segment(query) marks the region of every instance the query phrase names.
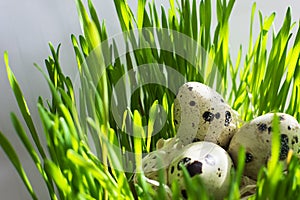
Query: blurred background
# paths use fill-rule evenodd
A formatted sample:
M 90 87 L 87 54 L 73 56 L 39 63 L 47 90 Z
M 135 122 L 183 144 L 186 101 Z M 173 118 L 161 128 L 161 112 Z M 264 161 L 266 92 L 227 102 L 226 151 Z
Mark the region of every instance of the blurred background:
M 37 113 L 36 103 L 39 96 L 43 96 L 45 100 L 49 95 L 48 88 L 44 79 L 41 74 L 32 64 L 36 63 L 44 68 L 44 59 L 50 55 L 48 44 L 50 41 L 56 49 L 58 44 L 62 44 L 60 54 L 61 65 L 64 72 L 74 80 L 76 76 L 77 68 L 74 54 L 70 38 L 71 34 L 78 36 L 81 32 L 76 9 L 75 1 L 67 0 L 29 0 L 25 1 L 17 0 L 9 0 L 11 1 L 0 0 L 0 129 L 10 140 L 16 149 L 19 156 L 40 199 L 49 199 L 47 190 L 45 188 L 41 178 L 22 145 L 17 137 L 10 120 L 10 113 L 15 112 L 20 116 L 15 99 L 8 83 L 3 57 L 3 52 L 8 50 L 10 61 L 10 65 L 18 80 L 41 136 L 43 138 L 42 130 Z M 233 10 L 230 27 L 231 31 L 230 38 L 230 44 L 231 54 L 235 57 L 241 43 L 243 46 L 243 51 L 247 50 L 247 43 L 249 36 L 249 24 L 252 5 L 254 1 L 250 0 L 245 0 L 241 1 L 237 1 Z M 0 200 L 6 200 L 31 199 L 27 192 L 15 170 L 1 148 L 0 150 Z M 273 28 L 277 30 L 281 25 L 285 15 L 287 7 L 290 6 L 292 11 L 293 21 L 299 21 L 300 17 L 299 9 L 300 7 L 300 1 L 290 0 L 275 0 L 271 1 L 267 0 L 261 0 L 257 2 L 257 10 L 260 10 L 264 16 L 269 16 L 274 10 L 276 13 L 275 24 Z M 108 31 L 110 37 L 120 32 L 119 25 L 114 5 L 112 0 L 93 0 L 101 20 L 105 20 Z M 259 22 L 256 14 L 254 33 L 254 40 L 259 30 Z M 133 9 L 137 9 L 136 0 L 127 0 Z M 158 5 L 163 4 L 166 8 L 169 1 L 163 0 L 156 0 Z M 298 27 L 295 27 L 295 32 Z

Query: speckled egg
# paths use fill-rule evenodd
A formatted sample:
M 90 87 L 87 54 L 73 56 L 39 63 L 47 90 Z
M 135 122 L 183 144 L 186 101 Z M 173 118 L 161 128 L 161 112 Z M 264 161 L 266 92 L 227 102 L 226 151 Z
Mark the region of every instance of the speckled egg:
M 165 178 L 167 177 L 166 172 L 168 171 L 166 171 L 174 157 L 180 152 L 183 147 L 183 145 L 178 138 L 170 138 L 166 140 L 160 139 L 157 143 L 157 150 L 151 152 L 145 156 L 142 160 L 142 170 L 145 176 L 150 179 L 154 180 L 158 180 L 158 178 L 159 170 L 163 169 L 165 173 Z
M 168 169 L 168 183 L 170 184 L 175 181 L 179 183 L 180 190 L 183 197 L 186 197 L 186 193 L 184 185 L 184 180 L 183 176 L 182 165 L 185 166 L 188 172 L 191 177 L 198 176 L 202 179 L 202 181 L 209 193 L 213 195 L 215 199 L 223 199 L 227 195 L 230 183 L 230 172 L 233 165 L 231 159 L 225 150 L 219 146 L 213 143 L 209 142 L 202 141 L 200 142 L 196 142 L 185 146 L 177 157 L 175 157 Z
M 237 124 L 236 119 L 236 112 L 226 103 L 221 95 L 211 88 L 199 82 L 188 82 L 179 88 L 179 90 L 174 101 L 174 123 L 177 130 L 177 135 L 186 145 L 195 141 L 209 141 L 217 144 L 226 149 L 228 147 L 230 140 L 236 131 Z
M 238 152 L 240 147 L 244 146 L 246 153 L 246 160 L 244 172 L 245 175 L 253 179 L 256 179 L 259 171 L 262 166 L 266 164 L 270 156 L 271 152 L 272 125 L 274 113 L 270 113 L 263 115 L 256 118 L 242 126 L 233 137 L 230 143 L 228 151 L 236 165 L 238 158 Z M 281 136 L 281 140 L 280 159 L 283 160 L 287 157 L 288 152 L 291 148 L 296 154 L 300 152 L 299 144 L 300 134 L 299 124 L 295 118 L 287 114 L 281 113 L 276 113 L 279 118 L 279 125 Z

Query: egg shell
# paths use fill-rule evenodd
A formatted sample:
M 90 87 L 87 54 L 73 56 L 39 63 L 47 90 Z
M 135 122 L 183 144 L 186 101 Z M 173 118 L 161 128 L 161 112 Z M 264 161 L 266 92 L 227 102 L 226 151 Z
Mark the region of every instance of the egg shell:
M 227 195 L 230 183 L 230 172 L 233 165 L 231 159 L 225 150 L 219 146 L 213 143 L 209 142 L 202 141 L 190 144 L 184 147 L 179 155 L 175 157 L 168 169 L 168 185 L 175 181 L 179 183 L 180 190 L 184 197 L 185 193 L 186 195 L 184 183 L 183 172 L 181 164 L 185 166 L 191 177 L 198 176 L 201 178 L 204 185 L 208 192 L 213 195 L 215 199 L 223 199 Z
M 177 133 L 177 137 L 181 139 L 185 145 L 197 141 L 209 141 L 218 144 L 224 148 L 228 147 L 230 140 L 236 131 L 237 123 L 236 117 L 236 112 L 226 103 L 221 95 L 211 88 L 199 82 L 188 82 L 179 88 L 179 90 L 174 101 L 174 122 Z
M 166 139 L 161 138 L 157 141 L 156 145 L 156 149 L 160 149 L 167 146 L 168 144 L 172 142 L 174 138 L 170 138 Z
M 158 180 L 159 170 L 163 169 L 165 173 L 165 178 L 167 178 L 166 171 L 174 157 L 180 152 L 183 147 L 183 145 L 180 141 L 179 139 L 174 137 L 175 138 L 170 138 L 166 140 L 162 139 L 160 139 L 157 143 L 158 149 L 146 155 L 142 160 L 142 170 L 145 176 L 150 179 L 154 180 Z
M 256 180 L 259 171 L 262 166 L 266 164 L 271 154 L 272 136 L 272 124 L 274 113 L 270 113 L 263 115 L 256 118 L 242 126 L 233 137 L 230 143 L 228 151 L 232 158 L 234 163 L 237 164 L 238 160 L 238 153 L 241 146 L 245 147 L 246 155 L 246 161 L 244 171 L 244 175 Z M 296 154 L 300 152 L 299 144 L 300 134 L 299 124 L 295 118 L 287 114 L 281 113 L 276 114 L 279 118 L 279 127 L 281 138 L 280 160 L 284 160 L 287 156 L 288 152 L 291 148 Z

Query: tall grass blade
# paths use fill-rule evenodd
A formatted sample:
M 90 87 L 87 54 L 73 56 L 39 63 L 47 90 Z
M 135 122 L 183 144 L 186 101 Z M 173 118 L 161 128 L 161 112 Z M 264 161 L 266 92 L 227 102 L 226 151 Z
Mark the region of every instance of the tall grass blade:
M 17 155 L 17 154 L 12 146 L 5 136 L 4 136 L 2 132 L 0 132 L 0 144 L 2 148 L 14 166 L 22 180 L 25 186 L 33 199 L 36 200 L 38 199 L 27 176 Z
M 46 157 L 45 153 L 42 146 L 38 135 L 32 119 L 26 102 L 24 98 L 23 94 L 15 77 L 9 65 L 8 53 L 6 51 L 4 54 L 4 59 L 6 67 L 8 79 L 11 87 L 13 91 L 20 110 L 23 117 L 30 131 L 32 137 L 39 151 L 39 152 L 43 159 L 47 158 Z

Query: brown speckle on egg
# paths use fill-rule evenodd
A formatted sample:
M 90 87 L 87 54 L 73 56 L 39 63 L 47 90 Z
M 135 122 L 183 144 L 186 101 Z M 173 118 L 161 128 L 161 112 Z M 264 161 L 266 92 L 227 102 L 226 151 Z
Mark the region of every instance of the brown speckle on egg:
M 229 126 L 230 123 L 232 119 L 231 114 L 229 111 L 225 111 L 225 124 L 223 125 L 228 126 Z
M 252 161 L 253 159 L 253 155 L 251 153 L 247 152 L 246 155 L 246 157 L 245 162 L 248 163 Z
M 196 104 L 196 102 L 194 101 L 190 101 L 189 104 L 191 106 L 195 106 Z
M 298 137 L 297 136 L 293 136 L 292 143 L 293 146 L 294 144 L 298 143 Z
M 280 155 L 280 160 L 282 160 L 286 158 L 288 154 L 289 149 L 288 142 L 288 136 L 285 134 L 281 134 L 281 140 Z
M 214 117 L 214 114 L 208 111 L 204 112 L 202 116 L 205 121 L 205 122 L 209 122 L 213 121 Z
M 270 127 L 272 126 L 268 127 L 268 133 L 269 135 L 272 131 L 272 127 Z
M 280 115 L 279 118 L 280 121 L 284 121 L 285 119 L 283 115 Z
M 187 172 L 188 171 L 190 176 L 192 177 L 198 174 L 201 174 L 202 172 L 202 163 L 198 161 L 194 161 L 193 163 L 189 163 L 186 168 L 187 168 Z
M 263 123 L 259 123 L 258 125 L 257 123 L 258 130 L 262 132 L 268 129 L 267 124 Z
M 171 174 L 175 173 L 174 172 L 174 166 L 172 166 L 171 169 Z

